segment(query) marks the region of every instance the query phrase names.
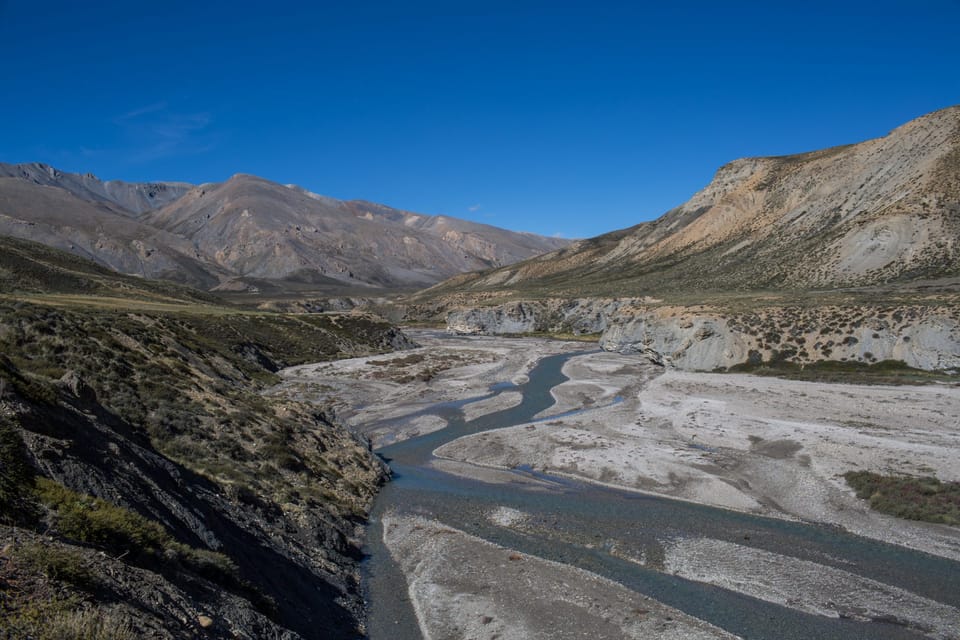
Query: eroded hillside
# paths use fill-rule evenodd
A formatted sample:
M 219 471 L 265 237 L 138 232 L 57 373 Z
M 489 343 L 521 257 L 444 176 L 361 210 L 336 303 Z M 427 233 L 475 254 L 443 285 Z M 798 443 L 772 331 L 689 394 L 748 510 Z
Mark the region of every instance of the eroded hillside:
M 387 471 L 366 444 L 339 423 L 333 410 L 261 395 L 280 366 L 395 350 L 410 344 L 393 326 L 367 315 L 305 315 L 254 313 L 173 296 L 169 284 L 157 287 L 171 294 L 160 305 L 122 279 L 104 288 L 131 290 L 130 296 L 5 291 L 0 298 L 0 412 L 3 430 L 4 498 L 16 496 L 10 507 L 4 502 L 0 559 L 0 614 L 11 637 L 52 637 L 106 623 L 126 637 L 220 637 L 352 638 L 361 636 L 362 604 L 358 589 L 359 534 L 365 511 Z M 50 257 L 30 262 L 32 280 L 6 264 L 8 282 L 49 279 Z M 27 469 L 6 483 L 9 468 Z M 99 267 L 90 267 L 93 277 L 108 279 Z M 75 258 L 60 257 L 58 265 L 74 265 Z

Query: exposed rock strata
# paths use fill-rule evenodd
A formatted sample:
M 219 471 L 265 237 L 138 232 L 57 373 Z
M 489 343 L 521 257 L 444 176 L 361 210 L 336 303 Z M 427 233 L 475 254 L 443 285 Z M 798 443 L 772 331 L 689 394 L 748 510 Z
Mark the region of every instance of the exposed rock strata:
M 731 312 L 719 308 L 666 306 L 635 299 L 580 299 L 513 302 L 498 306 L 454 310 L 447 314 L 447 329 L 453 333 L 490 335 L 541 332 L 589 334 L 602 332 L 599 345 L 606 350 L 641 354 L 654 362 L 684 370 L 714 371 L 742 364 L 783 361 L 802 365 L 822 361 L 874 363 L 892 359 L 923 370 L 960 370 L 960 311 L 954 306 L 873 306 L 763 307 L 751 312 Z

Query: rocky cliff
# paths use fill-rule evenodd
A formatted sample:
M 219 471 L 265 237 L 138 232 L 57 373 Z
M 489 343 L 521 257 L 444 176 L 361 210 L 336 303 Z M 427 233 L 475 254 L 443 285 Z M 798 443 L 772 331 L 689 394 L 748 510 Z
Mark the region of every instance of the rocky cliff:
M 713 306 L 674 306 L 647 299 L 592 299 L 509 302 L 502 305 L 451 310 L 447 315 L 447 327 L 450 332 L 489 335 L 539 332 L 585 334 L 599 334 L 600 346 L 606 350 L 640 354 L 658 364 L 681 369 L 703 371 L 725 370 L 740 365 L 760 365 L 764 363 L 788 363 L 801 366 L 826 361 L 871 364 L 894 360 L 916 369 L 960 372 L 960 304 L 839 305 L 756 305 L 749 311 Z

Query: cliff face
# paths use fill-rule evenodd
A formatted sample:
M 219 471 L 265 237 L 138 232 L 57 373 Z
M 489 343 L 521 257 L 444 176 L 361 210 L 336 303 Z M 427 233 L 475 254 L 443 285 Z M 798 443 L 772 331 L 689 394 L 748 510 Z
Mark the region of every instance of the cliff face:
M 683 307 L 655 304 L 648 300 L 626 299 L 582 299 L 515 302 L 497 306 L 449 311 L 446 326 L 452 332 L 494 335 L 538 332 L 600 334 L 600 344 L 605 350 L 640 354 L 658 364 L 688 370 L 704 371 L 725 370 L 734 366 L 781 362 L 799 365 L 830 361 L 870 364 L 890 360 L 899 361 L 912 368 L 943 371 L 960 369 L 960 308 L 956 305 L 868 305 L 770 306 L 751 311 L 732 311 L 717 307 Z
M 831 361 L 870 364 L 885 361 L 898 361 L 918 370 L 960 371 L 960 316 L 957 311 L 907 306 L 890 309 L 865 307 L 849 308 L 826 307 L 813 309 L 793 308 L 770 308 L 757 313 L 735 314 L 693 312 L 688 309 L 663 309 L 622 317 L 613 322 L 601 339 L 602 348 L 613 351 L 642 354 L 657 363 L 681 369 L 704 371 L 723 370 L 739 365 L 785 362 L 801 365 Z

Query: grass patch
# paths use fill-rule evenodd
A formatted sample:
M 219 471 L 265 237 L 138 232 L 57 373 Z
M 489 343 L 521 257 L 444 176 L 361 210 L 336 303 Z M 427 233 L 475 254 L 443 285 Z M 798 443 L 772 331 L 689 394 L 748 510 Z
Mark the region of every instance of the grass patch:
M 83 590 L 89 591 L 95 589 L 98 585 L 98 581 L 81 551 L 67 547 L 33 543 L 16 547 L 13 555 L 17 563 L 26 570 L 43 575 L 50 580 L 65 583 Z
M 874 510 L 901 518 L 946 524 L 955 526 L 960 525 L 960 482 L 943 482 L 932 476 L 916 477 L 878 474 L 866 471 L 851 471 L 844 475 L 847 482 L 855 491 L 859 498 L 867 500 Z
M 134 512 L 101 499 L 77 493 L 49 479 L 37 478 L 37 492 L 41 501 L 52 510 L 58 532 L 67 539 L 104 549 L 118 558 L 144 568 L 155 570 L 175 578 L 179 570 L 184 570 L 207 579 L 249 600 L 264 614 L 274 615 L 276 604 L 252 585 L 240 577 L 236 564 L 226 555 L 205 549 L 195 548 L 177 541 L 159 523 Z M 78 584 L 88 582 L 76 555 L 51 553 L 47 559 L 37 554 L 33 561 L 48 577 Z
M 41 501 L 56 513 L 56 527 L 62 535 L 73 540 L 105 548 L 116 554 L 155 555 L 169 546 L 174 541 L 168 532 L 158 523 L 129 510 L 112 504 L 104 500 L 77 493 L 54 481 L 46 478 L 38 478 L 37 491 Z
M 960 383 L 960 377 L 942 372 L 926 371 L 910 367 L 901 361 L 887 360 L 875 363 L 847 362 L 827 360 L 803 364 L 779 360 L 766 362 L 746 362 L 730 367 L 727 371 L 769 376 L 793 380 L 834 383 L 888 385 L 918 385 L 938 383 Z

